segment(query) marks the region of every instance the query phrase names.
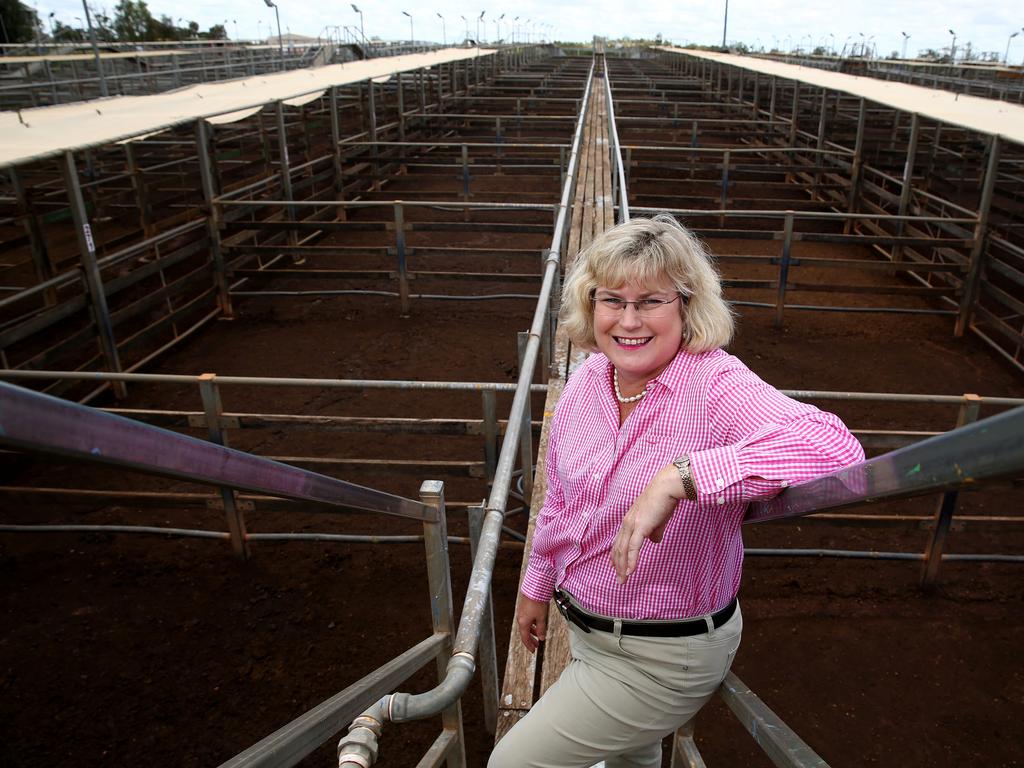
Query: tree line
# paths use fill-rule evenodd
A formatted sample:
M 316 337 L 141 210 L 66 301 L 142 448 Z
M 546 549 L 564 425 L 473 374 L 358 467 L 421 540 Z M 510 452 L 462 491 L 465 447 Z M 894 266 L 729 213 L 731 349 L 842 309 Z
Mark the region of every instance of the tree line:
M 144 0 L 119 0 L 112 13 L 103 8 L 92 11 L 92 25 L 97 41 L 102 43 L 175 41 L 196 39 L 203 40 L 227 40 L 227 31 L 222 23 L 201 31 L 198 22 L 174 18 L 166 14 L 155 17 Z M 83 43 L 89 40 L 88 27 L 83 23 L 79 26 L 69 25 L 56 18 L 53 12 L 43 19 L 33 8 L 18 0 L 0 0 L 0 33 L 3 43 Z

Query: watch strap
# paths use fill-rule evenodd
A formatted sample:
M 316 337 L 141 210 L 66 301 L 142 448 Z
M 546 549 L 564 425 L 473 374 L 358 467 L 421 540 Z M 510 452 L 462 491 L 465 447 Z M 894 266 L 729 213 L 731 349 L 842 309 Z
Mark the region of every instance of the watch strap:
M 690 460 L 688 455 L 684 455 L 679 457 L 672 462 L 678 472 L 683 485 L 685 498 L 692 501 L 697 499 L 697 493 L 690 465 Z

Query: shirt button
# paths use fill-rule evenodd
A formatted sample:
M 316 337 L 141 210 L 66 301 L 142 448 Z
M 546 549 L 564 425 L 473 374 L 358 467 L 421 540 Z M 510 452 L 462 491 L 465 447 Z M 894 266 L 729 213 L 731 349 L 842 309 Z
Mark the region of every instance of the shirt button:
M 717 499 L 717 504 L 722 506 L 725 502 L 725 497 L 720 495 Z
M 724 488 L 725 484 L 724 479 L 720 477 L 716 479 L 717 485 L 720 489 Z
M 781 487 L 788 487 L 789 483 L 789 481 L 787 480 L 782 480 L 781 483 Z

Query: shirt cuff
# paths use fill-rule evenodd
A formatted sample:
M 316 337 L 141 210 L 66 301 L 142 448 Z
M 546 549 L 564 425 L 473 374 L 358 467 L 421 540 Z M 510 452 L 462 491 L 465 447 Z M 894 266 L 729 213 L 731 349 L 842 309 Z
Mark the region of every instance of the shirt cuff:
M 531 557 L 521 585 L 520 590 L 526 597 L 539 602 L 548 602 L 552 598 L 555 585 L 555 575 L 553 570 Z
M 696 490 L 698 503 L 720 505 L 740 502 L 743 498 L 743 478 L 735 448 L 731 445 L 689 453 L 691 471 Z

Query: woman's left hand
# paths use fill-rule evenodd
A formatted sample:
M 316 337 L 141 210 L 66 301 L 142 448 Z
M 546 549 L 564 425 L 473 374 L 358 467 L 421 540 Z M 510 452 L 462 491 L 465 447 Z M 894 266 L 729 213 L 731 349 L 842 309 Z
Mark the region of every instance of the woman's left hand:
M 685 492 L 680 476 L 675 466 L 670 464 L 658 472 L 631 506 L 623 519 L 612 545 L 611 559 L 620 583 L 625 583 L 635 570 L 641 547 L 647 538 L 656 543 L 660 542 L 668 522 Z

